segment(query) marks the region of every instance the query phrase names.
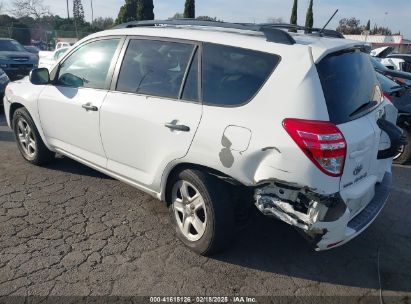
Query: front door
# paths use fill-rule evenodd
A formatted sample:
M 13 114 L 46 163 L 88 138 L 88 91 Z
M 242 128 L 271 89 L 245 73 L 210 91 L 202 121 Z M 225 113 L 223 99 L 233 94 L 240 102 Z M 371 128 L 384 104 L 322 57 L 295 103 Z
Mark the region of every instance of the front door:
M 111 78 L 110 67 L 114 67 L 115 63 L 113 59 L 119 46 L 120 38 L 112 38 L 89 42 L 81 46 L 66 58 L 60 65 L 59 70 L 52 85 L 46 86 L 39 97 L 39 111 L 41 123 L 48 141 L 54 147 L 64 153 L 68 153 L 86 161 L 91 162 L 101 167 L 106 167 L 106 158 L 101 141 L 99 117 L 102 104 L 107 95 L 109 83 Z

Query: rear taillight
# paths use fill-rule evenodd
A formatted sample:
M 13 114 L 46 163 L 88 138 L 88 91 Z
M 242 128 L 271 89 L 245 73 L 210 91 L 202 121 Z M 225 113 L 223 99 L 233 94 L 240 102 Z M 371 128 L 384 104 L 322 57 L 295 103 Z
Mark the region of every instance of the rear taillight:
M 393 99 L 391 95 L 385 92 L 383 94 L 386 99 L 390 102 L 392 103 L 393 101 Z
M 296 143 L 302 150 L 321 171 L 330 176 L 338 177 L 342 175 L 346 156 L 347 144 L 343 135 L 339 129 L 333 123 L 322 121 L 316 121 L 296 119 L 284 119 L 283 124 L 285 129 Z

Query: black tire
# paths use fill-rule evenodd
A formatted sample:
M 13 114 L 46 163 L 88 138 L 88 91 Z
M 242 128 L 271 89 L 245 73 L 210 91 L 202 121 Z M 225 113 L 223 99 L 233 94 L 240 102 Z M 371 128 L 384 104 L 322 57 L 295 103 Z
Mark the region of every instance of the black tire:
M 405 147 L 404 145 L 403 151 L 399 156 L 394 159 L 394 163 L 403 165 L 408 163 L 411 159 L 411 131 L 407 129 L 403 129 L 404 135 L 405 136 L 407 141 L 407 145 Z
M 55 153 L 49 150 L 45 145 L 28 111 L 24 108 L 20 108 L 15 111 L 13 116 L 12 123 L 14 133 L 18 148 L 19 148 L 20 152 L 24 159 L 33 164 L 38 166 L 45 165 L 49 163 L 55 159 Z M 36 144 L 36 148 L 33 154 L 28 154 L 19 138 L 19 127 L 18 125 L 20 121 L 24 121 L 30 127 L 32 131 L 30 135 Z
M 232 239 L 235 227 L 234 220 L 234 214 L 228 190 L 225 183 L 215 177 L 203 172 L 196 170 L 186 169 L 172 177 L 170 181 L 169 206 L 171 221 L 176 231 L 178 238 L 190 249 L 200 255 L 207 256 L 214 254 L 220 251 L 229 244 Z M 207 212 L 205 232 L 199 240 L 195 241 L 190 240 L 184 235 L 177 222 L 177 216 L 175 212 L 172 196 L 172 190 L 176 185 L 183 181 L 188 182 L 196 188 L 202 197 Z

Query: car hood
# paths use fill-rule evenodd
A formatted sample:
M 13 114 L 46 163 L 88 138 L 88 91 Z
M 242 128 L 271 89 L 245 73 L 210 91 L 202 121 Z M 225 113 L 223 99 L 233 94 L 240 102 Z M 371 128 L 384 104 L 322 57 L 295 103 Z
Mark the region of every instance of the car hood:
M 13 57 L 27 57 L 32 58 L 34 55 L 28 52 L 18 51 L 13 52 L 11 51 L 0 51 L 0 55 L 2 56 Z

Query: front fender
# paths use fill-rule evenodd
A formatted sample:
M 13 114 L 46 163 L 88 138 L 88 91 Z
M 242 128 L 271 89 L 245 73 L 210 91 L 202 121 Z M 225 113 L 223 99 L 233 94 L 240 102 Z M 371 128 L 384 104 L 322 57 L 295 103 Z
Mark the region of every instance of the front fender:
M 30 83 L 27 78 L 22 79 L 22 80 L 10 83 L 6 88 L 5 97 L 5 102 L 9 105 L 5 106 L 5 114 L 6 114 L 9 126 L 11 127 L 12 121 L 12 116 L 14 112 L 17 108 L 22 107 L 26 108 L 34 122 L 39 133 L 44 143 L 48 149 L 54 151 L 54 150 L 48 143 L 44 132 L 42 127 L 39 113 L 38 108 L 38 99 L 45 86 L 37 86 Z

